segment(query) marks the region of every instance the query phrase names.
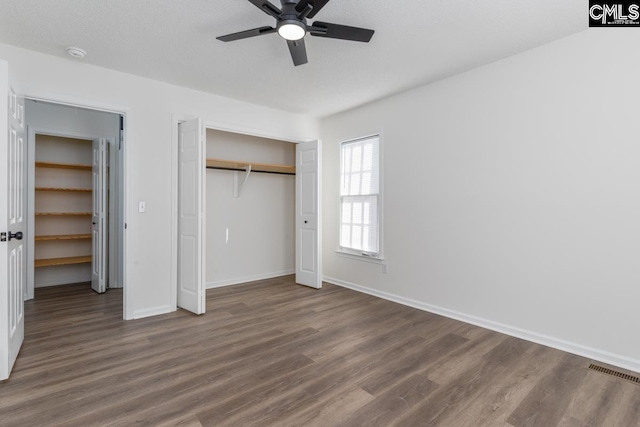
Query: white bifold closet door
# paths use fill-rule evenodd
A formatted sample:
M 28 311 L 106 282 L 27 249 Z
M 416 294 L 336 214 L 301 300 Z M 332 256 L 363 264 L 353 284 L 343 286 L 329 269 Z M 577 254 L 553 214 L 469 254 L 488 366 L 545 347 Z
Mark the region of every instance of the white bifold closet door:
M 204 314 L 206 310 L 206 295 L 204 269 L 205 251 L 204 241 L 205 231 L 204 217 L 205 195 L 205 151 L 204 132 L 200 119 L 195 119 L 179 124 L 178 171 L 178 237 L 177 306 L 197 314 Z
M 296 144 L 296 283 L 318 289 L 322 287 L 321 236 L 321 163 L 321 145 L 319 140 Z
M 26 203 L 27 197 L 26 174 L 26 157 L 24 131 L 24 101 L 11 90 L 8 63 L 0 60 L 0 172 L 0 235 L 0 380 L 8 379 L 24 339 L 24 294 L 26 279 Z
M 93 290 L 98 293 L 102 293 L 106 292 L 107 250 L 107 154 L 108 145 L 106 139 L 95 139 L 92 144 L 93 153 L 92 170 L 93 199 L 92 226 L 92 272 L 91 285 Z

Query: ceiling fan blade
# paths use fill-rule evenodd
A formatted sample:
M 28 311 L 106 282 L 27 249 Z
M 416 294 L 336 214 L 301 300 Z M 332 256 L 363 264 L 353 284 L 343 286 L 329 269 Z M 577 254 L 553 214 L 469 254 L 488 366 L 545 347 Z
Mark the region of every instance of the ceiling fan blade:
M 287 41 L 293 62 L 295 66 L 297 66 L 308 63 L 306 49 L 304 41 L 304 37 L 302 39 L 294 41 L 289 40 Z
M 309 3 L 313 7 L 312 11 L 306 16 L 309 18 L 313 18 L 330 0 L 300 0 L 296 6 L 296 11 L 299 13 L 303 11 Z
M 279 18 L 282 12 L 275 6 L 267 0 L 248 0 L 253 4 L 260 9 L 265 13 L 277 19 Z
M 314 36 L 362 42 L 369 42 L 375 31 L 373 30 L 336 24 L 316 21 L 313 25 L 307 28 L 310 33 Z
M 276 32 L 276 29 L 271 27 L 265 26 L 267 27 L 262 27 L 248 30 L 226 35 L 217 37 L 217 39 L 224 42 L 228 42 L 243 39 L 272 33 Z

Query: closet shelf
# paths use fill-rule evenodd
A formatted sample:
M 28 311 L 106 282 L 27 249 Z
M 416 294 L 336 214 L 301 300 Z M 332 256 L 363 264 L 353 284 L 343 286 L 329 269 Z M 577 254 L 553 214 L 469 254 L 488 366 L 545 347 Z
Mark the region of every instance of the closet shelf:
M 35 190 L 38 191 L 43 191 L 62 192 L 92 192 L 92 189 L 70 188 L 47 187 L 46 187 L 36 187 Z
M 92 170 L 92 165 L 73 164 L 69 164 L 49 162 L 35 162 L 35 167 L 47 168 L 64 169 L 87 170 Z
M 92 212 L 37 212 L 36 211 L 35 216 L 92 216 Z
M 44 267 L 53 266 L 68 265 L 88 263 L 92 263 L 92 256 L 88 255 L 88 256 L 65 257 L 61 258 L 57 258 L 37 259 L 34 262 L 34 267 Z
M 248 165 L 251 167 L 251 172 L 257 172 L 290 175 L 295 175 L 296 171 L 295 166 L 245 162 L 217 159 L 206 159 L 206 165 L 207 169 L 216 169 L 238 171 L 245 171 Z
M 68 235 L 45 235 L 35 236 L 35 241 L 48 241 L 69 240 L 76 240 L 91 239 L 92 235 L 90 234 L 72 234 Z

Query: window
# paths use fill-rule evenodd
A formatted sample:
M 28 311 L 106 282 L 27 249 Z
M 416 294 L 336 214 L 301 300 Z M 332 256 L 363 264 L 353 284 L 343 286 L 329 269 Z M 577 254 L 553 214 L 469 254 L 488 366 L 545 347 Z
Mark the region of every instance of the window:
M 380 197 L 379 174 L 379 135 L 373 136 L 341 143 L 340 194 L 340 226 L 339 249 L 344 252 L 376 258 L 380 258 L 380 236 L 379 229 Z

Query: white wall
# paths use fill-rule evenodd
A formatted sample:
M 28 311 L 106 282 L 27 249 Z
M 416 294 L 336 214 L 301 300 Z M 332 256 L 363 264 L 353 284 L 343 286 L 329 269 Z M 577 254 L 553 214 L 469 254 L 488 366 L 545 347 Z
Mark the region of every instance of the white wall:
M 640 371 L 640 341 L 636 330 L 640 323 L 640 141 L 637 127 L 640 114 L 640 57 L 637 53 L 640 32 L 627 29 L 597 29 L 589 30 L 493 64 L 323 120 L 321 126 L 324 149 L 324 272 L 327 280 L 442 313 Z M 337 256 L 338 141 L 382 131 L 384 206 L 384 249 L 389 274 L 382 274 L 382 266 Z
M 206 174 L 207 215 L 206 220 L 206 281 L 209 288 L 290 274 L 294 273 L 294 248 L 295 220 L 294 216 L 295 176 L 258 173 L 251 173 L 238 198 L 234 197 L 234 174 L 238 173 L 240 181 L 244 179 L 244 173 L 209 169 Z M 207 134 L 207 158 L 287 165 L 295 165 L 295 145 L 291 143 L 208 129 Z
M 9 71 L 17 89 L 28 96 L 95 106 L 113 110 L 126 110 L 126 223 L 126 299 L 125 316 L 129 318 L 146 316 L 174 310 L 175 294 L 174 237 L 175 215 L 175 184 L 174 115 L 201 116 L 206 122 L 215 123 L 226 129 L 236 129 L 269 137 L 301 141 L 317 138 L 317 121 L 302 116 L 229 99 L 89 65 L 73 60 L 60 58 L 0 44 L 0 58 L 9 62 Z M 147 201 L 147 213 L 137 214 L 137 201 Z

